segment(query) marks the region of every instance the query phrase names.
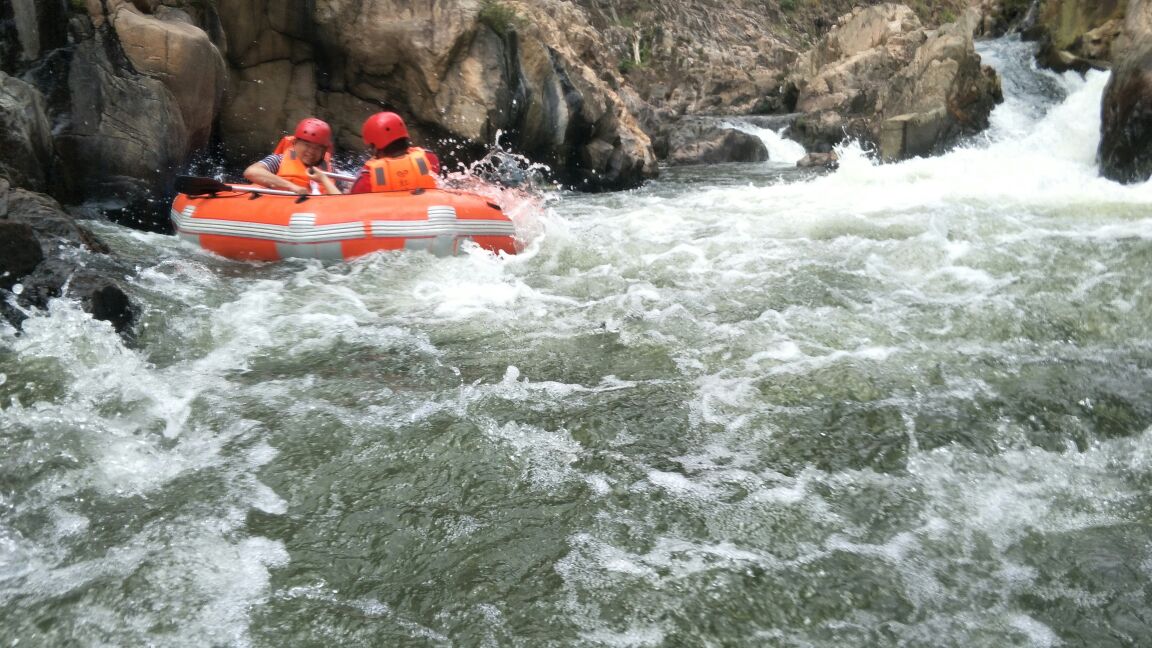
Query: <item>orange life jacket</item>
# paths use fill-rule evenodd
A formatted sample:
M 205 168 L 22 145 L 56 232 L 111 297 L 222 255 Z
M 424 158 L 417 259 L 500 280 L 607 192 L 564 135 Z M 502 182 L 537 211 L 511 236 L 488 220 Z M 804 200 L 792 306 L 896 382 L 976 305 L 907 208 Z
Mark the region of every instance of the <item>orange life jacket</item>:
M 313 190 L 313 182 L 309 177 L 307 173 L 307 168 L 298 158 L 294 149 L 289 148 L 286 152 L 282 153 L 282 160 L 278 171 L 276 175 L 289 181 L 296 185 Z M 327 170 L 329 167 L 326 160 L 316 167 L 321 170 Z
M 404 191 L 420 188 L 430 189 L 438 186 L 425 151 L 417 147 L 410 147 L 405 156 L 377 158 L 370 160 L 366 163 L 372 192 Z

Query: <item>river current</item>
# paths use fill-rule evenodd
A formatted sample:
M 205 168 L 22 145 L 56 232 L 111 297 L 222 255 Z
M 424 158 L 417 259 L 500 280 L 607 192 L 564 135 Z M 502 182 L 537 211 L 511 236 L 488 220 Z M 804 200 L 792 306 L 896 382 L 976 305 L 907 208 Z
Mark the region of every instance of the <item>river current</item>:
M 1006 96 L 986 134 L 943 157 L 880 166 L 849 144 L 835 173 L 797 172 L 799 148 L 766 131 L 772 162 L 671 169 L 642 189 L 616 194 L 505 195 L 529 244 L 524 254 L 502 259 L 477 251 L 447 259 L 420 253 L 378 254 L 343 265 L 304 261 L 254 265 L 219 259 L 166 236 L 98 224 L 98 233 L 137 268 L 125 283 L 144 311 L 134 346 L 63 298 L 27 320 L 23 334 L 0 328 L 0 644 L 26 646 L 1138 646 L 1152 643 L 1152 184 L 1122 186 L 1099 178 L 1094 161 L 1105 73 L 1061 76 L 1031 70 L 1027 45 L 1000 40 L 981 49 L 1003 75 Z

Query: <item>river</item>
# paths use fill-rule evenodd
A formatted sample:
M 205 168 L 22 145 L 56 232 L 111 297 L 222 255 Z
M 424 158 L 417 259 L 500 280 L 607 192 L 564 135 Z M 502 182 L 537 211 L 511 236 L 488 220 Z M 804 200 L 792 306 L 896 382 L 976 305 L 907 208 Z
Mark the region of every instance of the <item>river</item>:
M 420 253 L 377 255 L 347 263 L 248 264 L 216 258 L 169 237 L 100 224 L 97 232 L 137 268 L 125 281 L 144 312 L 131 346 L 65 298 L 27 320 L 24 334 L 0 328 L 0 644 L 22 646 L 1131 646 L 1152 644 L 1152 289 L 1152 185 L 1121 186 L 1098 177 L 1094 161 L 1104 74 L 1058 76 L 1029 69 L 1027 45 L 997 40 L 981 50 L 1004 74 L 1005 101 L 986 135 L 945 156 L 880 166 L 849 145 L 835 173 L 797 172 L 795 148 L 767 131 L 773 162 L 670 169 L 642 190 L 600 195 L 554 193 L 524 199 L 515 215 L 529 242 L 524 254 L 502 259 L 478 251 L 447 260 Z

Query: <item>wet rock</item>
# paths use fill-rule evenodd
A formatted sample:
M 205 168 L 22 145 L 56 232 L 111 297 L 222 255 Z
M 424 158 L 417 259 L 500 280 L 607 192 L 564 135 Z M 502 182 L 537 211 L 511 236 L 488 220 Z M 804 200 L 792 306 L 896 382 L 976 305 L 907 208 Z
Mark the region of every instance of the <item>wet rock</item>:
M 194 25 L 187 14 L 176 9 L 167 8 L 156 15 L 147 15 L 133 5 L 121 3 L 112 10 L 111 22 L 124 52 L 137 72 L 160 80 L 177 101 L 187 135 L 186 150 L 200 149 L 208 143 L 214 121 L 221 105 L 227 77 L 223 58 L 205 31 Z
M 768 151 L 762 140 L 757 136 L 726 126 L 716 120 L 684 119 L 670 129 L 667 158 L 671 164 L 682 165 L 731 162 L 762 162 L 769 159 Z
M 174 170 L 184 164 L 188 153 L 188 139 L 179 105 L 162 82 L 135 72 L 126 61 L 113 32 L 106 27 L 94 29 L 89 37 L 76 44 L 68 72 L 69 103 L 67 118 L 59 127 L 54 144 L 61 161 L 63 193 L 70 202 L 95 201 L 112 210 L 126 210 L 130 213 L 155 216 L 157 222 L 131 223 L 143 229 L 163 229 L 167 224 L 163 212 L 153 207 Z
M 997 38 L 1007 34 L 1021 31 L 1036 20 L 1033 8 L 1035 4 L 1030 0 L 981 0 L 977 6 L 980 13 L 980 21 L 976 32 L 978 36 L 986 38 Z
M 796 166 L 801 168 L 822 167 L 830 169 L 834 169 L 838 167 L 838 155 L 833 151 L 827 152 L 811 152 L 807 154 L 796 163 Z
M 1101 139 L 1098 150 L 1098 157 L 1101 174 L 1106 177 L 1124 183 L 1143 182 L 1152 177 L 1152 45 L 1145 44 L 1140 50 L 1130 52 L 1122 61 L 1118 62 L 1106 87 L 1102 103 Z
M 981 59 L 975 52 L 972 34 L 978 23 L 978 13 L 969 10 L 960 19 L 928 34 L 911 61 L 896 74 L 886 88 L 880 103 L 879 128 L 879 150 L 882 160 L 896 160 L 941 153 L 963 136 L 977 133 L 987 128 L 992 110 L 1003 98 L 998 76 L 991 68 L 981 65 Z
M 120 334 L 128 336 L 135 319 L 136 308 L 113 277 L 125 275 L 128 269 L 107 255 L 109 249 L 88 230 L 81 226 L 49 196 L 11 187 L 6 181 L 0 180 L 0 316 L 18 328 L 26 316 L 24 311 L 31 308 L 45 308 L 51 299 L 65 295 L 79 299 L 85 310 L 98 319 L 109 321 Z M 14 306 L 10 303 L 11 291 L 18 282 L 21 287 Z
M 136 319 L 138 310 L 129 297 L 118 284 L 97 273 L 82 273 L 79 277 L 73 279 L 72 290 L 82 296 L 82 307 L 96 319 L 109 322 L 117 332 L 123 335 L 129 334 Z
M 13 33 L 10 38 L 5 38 L 4 56 L 0 57 L 0 70 L 13 74 L 53 49 L 64 46 L 67 41 L 67 27 L 68 6 L 66 0 L 7 0 L 0 11 L 0 18 L 6 22 L 10 20 Z
M 29 274 L 43 261 L 44 257 L 40 242 L 31 226 L 23 223 L 0 220 L 0 289 L 9 290 L 22 278 Z
M 11 184 L 37 191 L 44 191 L 47 187 L 47 172 L 51 165 L 53 152 L 50 124 L 47 117 L 44 99 L 38 90 L 29 84 L 0 72 L 0 177 L 6 178 Z

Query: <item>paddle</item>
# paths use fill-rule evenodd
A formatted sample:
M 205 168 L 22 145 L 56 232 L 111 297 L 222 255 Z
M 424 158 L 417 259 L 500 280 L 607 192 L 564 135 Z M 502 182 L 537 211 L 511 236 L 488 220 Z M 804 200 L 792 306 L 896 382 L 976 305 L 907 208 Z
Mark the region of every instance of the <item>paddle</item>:
M 177 192 L 192 196 L 230 192 L 244 192 L 291 196 L 299 196 L 299 194 L 291 191 L 265 188 L 253 185 L 235 185 L 227 184 L 211 178 L 187 176 L 178 175 L 175 180 L 174 186 Z
M 356 176 L 349 175 L 331 172 L 320 171 L 325 175 L 338 180 L 344 181 L 353 182 L 357 180 Z

